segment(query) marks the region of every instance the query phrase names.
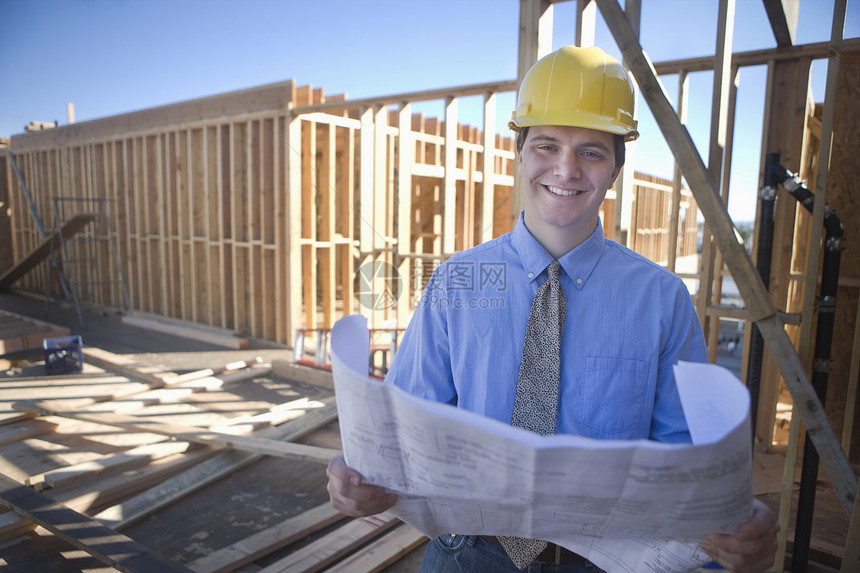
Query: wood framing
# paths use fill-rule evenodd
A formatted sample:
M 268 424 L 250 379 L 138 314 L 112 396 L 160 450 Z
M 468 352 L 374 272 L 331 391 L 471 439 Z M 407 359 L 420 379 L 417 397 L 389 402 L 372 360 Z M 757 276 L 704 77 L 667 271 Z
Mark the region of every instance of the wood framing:
M 757 324 L 795 400 L 795 406 L 807 428 L 807 433 L 816 445 L 822 461 L 843 505 L 849 514 L 853 511 L 857 480 L 833 433 L 821 404 L 812 388 L 805 371 L 749 256 L 736 239 L 733 225 L 719 198 L 714 181 L 710 176 L 689 135 L 682 127 L 654 69 L 635 37 L 615 0 L 598 0 L 599 7 L 620 49 L 629 59 L 629 64 L 647 102 L 683 171 L 706 219 L 712 226 L 715 240 L 729 267 L 753 319 Z

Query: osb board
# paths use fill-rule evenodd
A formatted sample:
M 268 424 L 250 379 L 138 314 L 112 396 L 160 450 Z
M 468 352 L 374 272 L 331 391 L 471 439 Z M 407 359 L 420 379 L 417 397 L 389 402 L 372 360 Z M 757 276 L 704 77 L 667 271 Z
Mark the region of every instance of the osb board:
M 841 221 L 845 230 L 846 242 L 840 258 L 840 279 L 853 281 L 855 285 L 860 281 L 860 244 L 857 232 L 860 227 L 860 195 L 857 191 L 857 183 L 860 179 L 860 163 L 856 158 L 856 151 L 860 145 L 860 108 L 857 104 L 860 99 L 860 55 L 842 55 L 840 63 L 830 168 L 827 183 L 826 200 Z M 837 295 L 837 308 L 833 336 L 832 356 L 835 360 L 834 369 L 828 380 L 827 410 L 837 435 L 841 435 L 844 407 L 847 397 L 848 379 L 855 326 L 859 290 L 856 285 L 839 288 Z M 850 457 L 852 461 L 860 460 L 860 425 L 855 422 Z

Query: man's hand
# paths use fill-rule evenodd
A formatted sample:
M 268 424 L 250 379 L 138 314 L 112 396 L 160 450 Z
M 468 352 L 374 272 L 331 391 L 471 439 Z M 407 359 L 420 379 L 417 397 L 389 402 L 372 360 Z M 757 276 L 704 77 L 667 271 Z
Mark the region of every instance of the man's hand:
M 332 506 L 340 512 L 353 517 L 360 517 L 372 515 L 383 512 L 393 506 L 397 500 L 397 495 L 387 493 L 383 487 L 363 483 L 362 475 L 346 465 L 343 455 L 341 454 L 332 459 L 326 471 L 329 480 L 327 488 L 329 493 Z
M 762 502 L 755 500 L 753 516 L 749 521 L 742 525 L 732 534 L 713 534 L 701 541 L 700 545 L 713 559 L 727 570 L 736 573 L 760 573 L 773 565 L 777 546 L 777 534 L 779 527 L 775 514 Z

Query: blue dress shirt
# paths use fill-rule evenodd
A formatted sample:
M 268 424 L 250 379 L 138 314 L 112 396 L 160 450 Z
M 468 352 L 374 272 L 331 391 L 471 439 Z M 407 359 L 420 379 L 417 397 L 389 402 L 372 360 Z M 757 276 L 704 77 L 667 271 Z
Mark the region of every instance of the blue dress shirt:
M 604 238 L 600 223 L 586 241 L 560 259 L 560 280 L 567 303 L 562 346 L 557 432 L 609 439 L 647 438 L 668 442 L 684 442 L 690 439 L 675 385 L 672 367 L 678 360 L 707 362 L 707 351 L 700 324 L 685 285 L 676 275 L 621 245 Z M 437 269 L 419 301 L 386 380 L 420 397 L 453 404 L 510 424 L 512 415 L 526 326 L 535 292 L 547 277 L 546 268 L 553 258 L 527 230 L 521 213 L 515 231 L 451 257 Z

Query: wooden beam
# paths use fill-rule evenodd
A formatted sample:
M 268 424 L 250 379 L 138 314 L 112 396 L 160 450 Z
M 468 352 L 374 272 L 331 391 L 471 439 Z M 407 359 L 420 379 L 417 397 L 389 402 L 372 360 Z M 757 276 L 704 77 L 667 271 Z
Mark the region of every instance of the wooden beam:
M 29 520 L 47 529 L 70 544 L 83 550 L 97 559 L 123 572 L 136 573 L 190 573 L 190 569 L 173 562 L 145 546 L 66 506 L 25 486 L 18 483 L 4 475 L 0 474 L 0 504 Z
M 614 213 L 611 225 L 611 235 L 615 241 L 632 248 L 635 240 L 636 222 L 637 215 L 634 211 L 634 204 L 636 200 L 634 192 L 635 178 L 635 155 L 637 142 L 633 141 L 626 144 L 626 160 L 613 186 L 615 192 Z M 625 8 L 624 14 L 631 28 L 638 39 L 640 31 L 641 7 L 641 0 L 625 0 L 624 4 Z M 634 101 L 638 100 L 638 87 L 633 81 Z M 610 224 L 605 224 L 606 228 L 610 228 Z
M 330 449 L 290 443 L 286 443 L 269 439 L 245 436 L 238 436 L 197 427 L 160 423 L 138 417 L 105 412 L 93 413 L 78 411 L 71 411 L 56 407 L 52 407 L 45 402 L 38 403 L 28 402 L 18 402 L 12 405 L 16 410 L 51 416 L 58 416 L 88 422 L 116 427 L 132 431 L 165 435 L 178 440 L 183 440 L 209 446 L 234 449 L 274 456 L 327 462 L 340 452 Z
M 639 84 L 641 91 L 677 160 L 706 219 L 711 224 L 716 243 L 724 257 L 746 304 L 778 366 L 795 401 L 795 406 L 807 427 L 808 435 L 814 442 L 840 501 L 849 513 L 853 510 L 857 480 L 833 433 L 825 412 L 788 337 L 753 263 L 745 249 L 737 240 L 734 226 L 716 192 L 716 186 L 697 151 L 691 136 L 681 124 L 651 63 L 639 44 L 616 0 L 597 0 L 605 20 Z
M 427 543 L 428 539 L 425 535 L 413 527 L 404 523 L 379 539 L 365 546 L 358 552 L 326 569 L 326 573 L 377 573 L 383 571 L 422 545 Z
M 62 126 L 45 131 L 12 135 L 12 147 L 16 152 L 26 148 L 55 147 L 78 142 L 85 139 L 104 139 L 122 135 L 123 137 L 168 126 L 194 123 L 205 119 L 236 116 L 265 111 L 284 109 L 287 105 L 294 82 L 290 80 L 282 82 L 226 93 L 109 117 Z
M 484 127 L 483 134 L 483 150 L 481 170 L 482 176 L 482 211 L 480 217 L 480 236 L 478 240 L 482 243 L 489 241 L 494 237 L 495 188 L 494 179 L 496 150 L 495 146 L 496 120 L 496 97 L 494 93 L 489 92 L 484 95 L 483 118 Z
M 830 42 L 819 42 L 805 45 L 741 52 L 733 54 L 733 63 L 739 67 L 761 66 L 773 61 L 789 61 L 804 57 L 815 59 L 821 59 L 828 58 L 830 53 Z M 664 61 L 652 64 L 659 75 L 677 74 L 681 69 L 692 72 L 712 70 L 714 66 L 714 56 L 703 56 L 703 57 Z M 842 47 L 843 53 L 857 53 L 860 49 L 860 38 L 845 39 Z
M 97 217 L 97 213 L 81 213 L 64 223 L 60 230 L 53 233 L 45 239 L 23 259 L 0 276 L 0 290 L 5 290 L 17 280 L 26 274 L 53 253 L 58 254 L 61 248 L 61 240 L 70 238 L 84 228 Z
M 473 95 L 481 95 L 488 92 L 493 93 L 515 91 L 519 85 L 516 79 L 509 80 L 456 86 L 419 91 L 341 101 L 328 101 L 320 103 L 298 106 L 292 110 L 297 114 L 302 114 L 325 111 L 359 110 L 370 107 L 393 105 L 399 105 L 405 102 L 416 102 L 438 100 L 443 100 L 451 96 L 463 97 Z
M 443 191 L 444 203 L 443 210 L 442 249 L 443 253 L 453 253 L 456 249 L 456 212 L 457 208 L 456 197 L 457 147 L 458 101 L 452 97 L 447 99 L 445 104 L 444 151 L 444 164 Z
M 552 50 L 553 6 L 549 0 L 520 0 L 518 52 L 518 75 L 514 90 L 518 89 L 525 75 L 533 64 Z M 518 183 L 516 164 L 514 168 L 515 180 L 511 196 L 511 213 L 512 221 L 516 221 L 524 205 L 524 197 L 521 187 Z
M 301 138 L 302 122 L 292 111 L 287 117 L 285 131 L 285 143 L 283 152 L 286 157 L 286 199 L 283 206 L 285 212 L 283 220 L 286 227 L 286 235 L 284 245 L 284 256 L 287 262 L 284 268 L 287 291 L 285 299 L 286 315 L 284 331 L 290 341 L 294 331 L 302 326 L 302 260 L 301 227 L 298 223 L 302 213 L 302 171 Z
M 413 252 L 414 248 L 412 241 L 414 216 L 412 202 L 413 192 L 412 175 L 415 153 L 415 141 L 412 130 L 412 107 L 407 101 L 401 105 L 398 115 L 398 149 L 397 196 L 399 200 L 397 204 L 397 252 L 399 256 L 397 267 L 401 288 L 398 294 L 396 319 L 398 327 L 406 328 L 411 314 L 411 303 L 412 259 L 405 255 Z
M 288 545 L 304 538 L 346 517 L 334 508 L 327 502 L 316 507 L 287 519 L 275 525 L 257 532 L 250 536 L 215 551 L 188 564 L 189 568 L 197 573 L 228 573 Z
M 593 47 L 594 45 L 597 7 L 593 0 L 577 0 L 576 37 L 576 45 L 583 48 Z
M 674 166 L 672 188 L 672 208 L 669 225 L 669 235 L 667 259 L 667 269 L 674 273 L 676 268 L 678 235 L 682 184 L 682 174 L 680 166 L 676 160 Z M 680 71 L 679 76 L 677 114 L 682 125 L 686 123 L 688 110 L 689 76 L 686 71 Z
M 729 190 L 724 180 L 728 177 L 724 162 L 727 140 L 729 115 L 733 116 L 729 109 L 730 101 L 732 43 L 734 24 L 735 0 L 719 0 L 716 50 L 712 97 L 708 165 L 708 170 L 715 183 L 715 190 L 727 210 L 727 197 L 721 194 L 720 189 Z M 722 258 L 713 248 L 708 222 L 706 220 L 703 226 L 703 245 L 700 260 L 700 272 L 699 291 L 697 295 L 697 309 L 709 347 L 709 359 L 712 363 L 716 360 L 719 320 L 710 320 L 705 311 L 709 304 L 721 304 L 722 270 Z
M 318 539 L 263 569 L 258 573 L 310 573 L 322 570 L 345 555 L 400 523 L 398 519 L 390 513 L 386 512 L 378 515 L 354 519 L 329 534 Z
M 798 19 L 799 0 L 762 0 L 778 47 L 789 46 L 794 44 L 797 27 Z

